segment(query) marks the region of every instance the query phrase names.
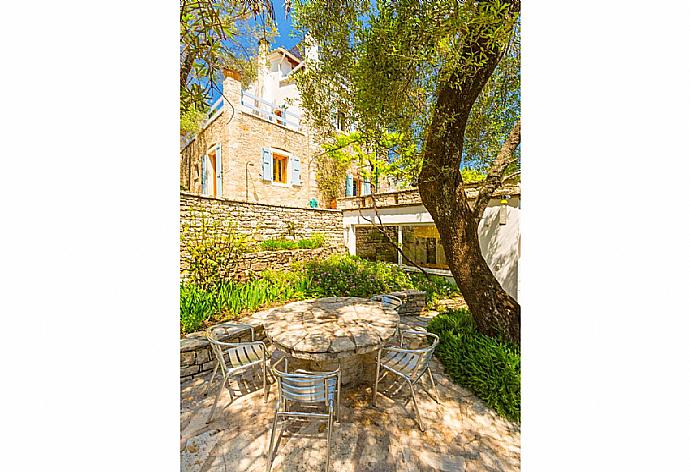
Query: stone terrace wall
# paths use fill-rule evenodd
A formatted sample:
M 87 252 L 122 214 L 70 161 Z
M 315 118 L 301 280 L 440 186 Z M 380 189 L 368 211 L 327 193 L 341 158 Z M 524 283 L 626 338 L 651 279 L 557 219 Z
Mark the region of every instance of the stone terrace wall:
M 275 251 L 266 251 L 242 254 L 237 262 L 234 266 L 232 273 L 227 276 L 235 281 L 242 282 L 257 276 L 263 271 L 267 269 L 280 270 L 288 270 L 291 264 L 298 261 L 303 262 L 324 258 L 334 254 L 343 254 L 347 252 L 346 248 L 343 244 L 335 246 L 325 246 L 320 248 L 310 249 L 302 249 Z
M 321 257 L 326 252 L 344 252 L 342 214 L 341 210 L 296 208 L 283 206 L 239 202 L 223 198 L 213 198 L 180 192 L 180 219 L 181 223 L 180 254 L 181 271 L 187 270 L 188 255 L 187 246 L 188 232 L 198 230 L 204 221 L 208 222 L 219 221 L 221 225 L 212 230 L 220 232 L 224 231 L 232 225 L 236 225 L 236 231 L 258 241 L 285 237 L 297 239 L 307 238 L 316 233 L 322 233 L 326 239 L 326 246 L 336 247 L 309 253 L 297 250 L 284 255 L 284 251 L 270 252 L 268 256 L 264 253 L 249 253 L 243 256 L 238 267 L 238 273 L 246 273 L 272 267 L 280 268 L 303 256 Z M 276 263 L 269 266 L 269 262 Z
M 417 188 L 413 188 L 407 190 L 374 194 L 377 207 L 403 206 L 406 205 L 423 205 Z M 373 208 L 372 196 L 365 196 L 363 197 L 348 197 L 337 199 L 337 208 L 341 210 L 348 210 L 360 208 Z M 513 196 L 520 195 L 520 187 L 516 185 L 506 185 L 498 189 L 492 195 L 495 199 L 505 195 Z M 479 184 L 465 184 L 465 191 L 468 199 L 472 200 L 476 198 L 478 194 Z
M 197 332 L 188 335 L 180 341 L 180 377 L 182 381 L 199 377 L 208 377 L 215 366 L 216 361 L 206 338 L 204 332 Z M 426 291 L 407 290 L 398 292 L 389 293 L 402 299 L 403 303 L 398 311 L 401 316 L 419 315 L 426 306 Z M 255 327 L 255 340 L 262 340 L 266 342 L 265 334 L 261 320 L 255 319 L 250 316 L 246 319 L 237 320 Z M 243 342 L 250 341 L 250 331 L 246 331 L 240 336 L 230 336 L 218 340 L 229 342 Z

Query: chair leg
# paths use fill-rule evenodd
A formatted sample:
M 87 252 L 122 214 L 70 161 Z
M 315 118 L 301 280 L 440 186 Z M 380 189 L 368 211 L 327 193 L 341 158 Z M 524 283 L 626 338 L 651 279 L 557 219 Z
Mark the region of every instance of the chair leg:
M 329 414 L 327 434 L 327 449 L 326 468 L 326 472 L 329 472 L 330 460 L 331 441 L 331 437 L 333 421 L 333 410 L 332 405 L 329 409 Z
M 268 396 L 269 392 L 267 380 L 267 372 L 266 363 L 263 363 L 263 378 L 264 398 L 264 403 L 268 403 Z
M 375 378 L 375 382 L 373 390 L 372 401 L 372 406 L 376 406 L 377 387 L 378 387 L 380 368 L 380 362 L 381 350 L 379 350 L 377 356 L 377 360 Z
M 420 413 L 416 399 L 414 388 L 411 382 L 408 380 L 407 382 L 411 390 L 413 404 L 419 426 L 421 431 L 424 432 L 425 430 L 424 424 L 423 424 Z
M 337 377 L 337 395 L 336 416 L 336 422 L 340 423 L 340 401 L 341 381 L 341 373 L 339 373 Z
M 204 396 L 207 396 L 218 369 L 219 365 L 217 361 L 209 381 L 208 382 Z
M 274 454 L 274 444 L 273 446 L 277 426 L 278 414 L 278 409 L 276 408 L 275 416 L 274 417 L 271 436 L 267 453 L 267 463 L 266 472 L 270 472 L 272 465 L 273 458 Z
M 440 404 L 440 397 L 434 381 L 432 373 L 430 368 L 427 368 L 427 372 L 428 372 L 434 394 L 432 397 L 436 402 Z
M 207 424 L 211 422 L 212 420 L 213 415 L 215 411 L 217 403 L 220 397 L 222 391 L 225 386 L 227 377 L 224 377 L 222 382 L 219 388 L 213 404 L 212 409 L 208 417 L 206 422 Z M 232 398 L 232 393 L 231 395 L 231 400 Z

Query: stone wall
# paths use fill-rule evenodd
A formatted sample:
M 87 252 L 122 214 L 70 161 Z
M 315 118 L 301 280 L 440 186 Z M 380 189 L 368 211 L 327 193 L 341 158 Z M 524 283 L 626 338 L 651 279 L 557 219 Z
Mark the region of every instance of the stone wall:
M 388 192 L 383 192 L 375 194 L 376 204 L 376 208 L 382 208 L 395 206 L 418 205 L 423 205 L 417 188 L 412 188 L 407 190 Z M 343 210 L 348 210 L 360 208 L 373 208 L 373 200 L 370 195 L 365 197 L 348 197 L 337 199 L 337 208 Z M 509 195 L 512 197 L 520 195 L 520 187 L 517 185 L 507 185 L 498 189 L 492 194 L 493 198 L 499 198 L 505 195 Z M 481 184 L 465 184 L 465 191 L 468 199 L 473 200 L 477 197 L 480 185 Z
M 348 252 L 346 248 L 343 244 L 334 246 L 325 246 L 320 248 L 308 249 L 301 249 L 274 251 L 265 251 L 242 254 L 232 268 L 232 272 L 228 274 L 228 278 L 239 282 L 243 282 L 256 277 L 263 271 L 267 269 L 280 270 L 289 270 L 291 265 L 296 262 L 305 262 L 313 260 L 322 259 L 334 254 L 344 254 Z
M 371 261 L 383 261 L 397 264 L 398 254 L 395 248 L 388 242 L 377 228 L 371 227 L 357 227 L 355 231 L 356 233 L 356 253 L 358 256 Z M 397 243 L 397 227 L 393 226 L 384 226 L 384 231 L 392 243 Z
M 254 242 L 278 238 L 299 239 L 308 238 L 317 233 L 323 234 L 326 239 L 325 247 L 307 254 L 306 250 L 280 251 L 266 253 L 250 253 L 243 255 L 238 267 L 238 273 L 256 270 L 264 264 L 275 263 L 269 267 L 283 267 L 298 259 L 305 257 L 313 258 L 344 251 L 343 244 L 342 213 L 338 210 L 297 208 L 239 202 L 223 198 L 212 198 L 181 192 L 180 203 L 181 236 L 180 241 L 180 267 L 183 272 L 188 268 L 188 241 L 199 231 L 203 224 L 207 224 L 207 233 L 218 235 L 228 231 L 232 226 L 237 233 L 247 236 Z M 208 223 L 219 223 L 209 227 Z
M 180 341 L 180 375 L 181 381 L 200 377 L 208 377 L 215 366 L 215 359 L 208 342 L 203 331 L 188 335 Z M 426 291 L 406 290 L 398 292 L 393 292 L 389 294 L 403 299 L 403 304 L 398 310 L 401 316 L 419 315 L 424 309 L 426 305 Z M 266 340 L 261 319 L 255 319 L 250 316 L 238 321 L 253 326 L 255 330 L 255 340 Z M 249 331 L 245 331 L 241 336 L 234 335 L 228 335 L 219 339 L 221 341 L 245 342 L 251 339 Z

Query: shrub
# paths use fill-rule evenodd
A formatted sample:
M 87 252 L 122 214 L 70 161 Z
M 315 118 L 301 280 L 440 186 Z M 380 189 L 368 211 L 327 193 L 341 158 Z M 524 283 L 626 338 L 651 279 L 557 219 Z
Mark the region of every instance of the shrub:
M 454 280 L 449 280 L 448 278 L 434 275 L 430 275 L 428 280 L 423 274 L 415 272 L 410 274 L 410 278 L 416 289 L 426 291 L 427 306 L 434 306 L 440 299 L 447 298 L 460 294 L 460 291 Z
M 297 242 L 291 240 L 279 239 L 271 239 L 260 242 L 261 249 L 267 251 L 274 251 L 292 249 L 297 249 Z
M 316 233 L 309 238 L 307 238 L 296 241 L 284 239 L 272 239 L 263 241 L 259 244 L 261 249 L 267 251 L 271 251 L 295 249 L 309 249 L 322 247 L 325 241 L 325 237 L 321 233 Z
M 303 239 L 298 242 L 298 247 L 302 249 L 309 249 L 318 248 L 323 246 L 325 242 L 325 238 L 323 234 L 319 233 L 315 233 L 309 238 Z
M 227 273 L 236 262 L 239 255 L 247 250 L 249 238 L 237 232 L 237 225 L 227 222 L 221 222 L 219 218 L 214 219 L 202 217 L 196 226 L 187 224 L 182 227 L 182 239 L 185 243 L 188 253 L 189 266 L 188 271 L 188 281 L 202 288 L 211 288 L 223 282 Z
M 500 415 L 515 422 L 520 422 L 520 352 L 518 347 L 477 332 L 470 312 L 464 308 L 459 310 L 450 310 L 435 317 L 429 323 L 427 329 L 440 336 L 440 342 L 435 353 L 444 365 L 447 373 L 457 383 L 470 389 Z
M 383 262 L 375 262 L 367 261 L 356 256 L 346 255 L 335 255 L 326 259 L 307 262 L 304 267 L 311 286 L 310 292 L 312 296 L 320 297 L 331 296 L 351 296 L 368 297 L 377 293 L 414 288 L 409 276 L 396 265 Z

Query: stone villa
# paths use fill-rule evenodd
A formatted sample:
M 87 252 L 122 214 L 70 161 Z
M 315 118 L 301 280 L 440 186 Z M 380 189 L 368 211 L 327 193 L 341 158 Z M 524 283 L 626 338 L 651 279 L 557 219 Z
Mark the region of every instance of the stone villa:
M 306 65 L 305 57 L 314 59 L 318 53 L 315 47 L 303 47 L 301 43 L 290 50 L 280 47 L 270 51 L 268 41 L 262 40 L 259 44 L 257 80 L 245 89 L 241 86 L 239 72 L 226 71 L 223 86 L 223 95 L 212 108 L 212 113 L 200 133 L 184 146 L 181 152 L 181 190 L 210 197 L 222 197 L 237 201 L 305 208 L 312 207 L 335 208 L 335 201 L 325 202 L 317 189 L 315 156 L 322 151 L 317 134 L 304 119 L 300 104 L 300 97 L 294 78 Z M 347 175 L 343 175 L 343 190 L 347 196 L 365 195 L 371 192 L 371 185 L 359 176 L 354 167 Z M 336 129 L 343 130 L 343 120 L 338 119 L 333 123 Z

